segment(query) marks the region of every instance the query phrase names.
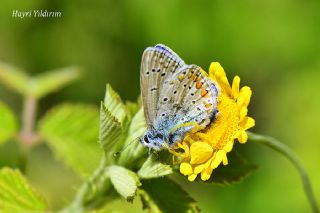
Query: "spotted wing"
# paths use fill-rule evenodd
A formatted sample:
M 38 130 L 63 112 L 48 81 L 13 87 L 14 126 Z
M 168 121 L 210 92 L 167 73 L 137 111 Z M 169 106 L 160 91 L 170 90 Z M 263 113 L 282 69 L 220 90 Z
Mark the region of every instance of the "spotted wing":
M 160 127 L 164 122 L 160 120 L 167 120 L 168 118 L 172 120 L 171 125 L 166 125 L 158 128 L 166 129 L 164 128 L 173 128 L 188 123 L 195 123 L 199 125 L 201 129 L 206 127 L 217 111 L 217 101 L 218 91 L 215 84 L 208 78 L 206 73 L 199 67 L 195 65 L 186 65 L 177 72 L 173 74 L 171 78 L 166 80 L 163 84 L 159 97 L 157 115 Z
M 163 45 L 159 44 L 154 47 L 150 47 L 145 50 L 143 54 L 142 59 L 140 73 L 140 83 L 142 99 L 146 121 L 149 126 L 154 126 L 155 120 L 157 115 L 159 98 L 161 92 L 164 86 L 164 82 L 170 81 L 175 73 L 185 66 L 185 64 L 182 59 L 169 48 Z

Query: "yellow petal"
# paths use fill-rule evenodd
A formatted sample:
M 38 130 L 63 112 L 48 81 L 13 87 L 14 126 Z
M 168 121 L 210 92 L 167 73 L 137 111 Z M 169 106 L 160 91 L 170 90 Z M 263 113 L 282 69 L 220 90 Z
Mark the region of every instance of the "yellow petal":
M 205 164 L 201 164 L 194 167 L 194 172 L 195 174 L 199 174 L 205 167 Z
M 241 88 L 240 91 L 237 102 L 237 105 L 240 107 L 247 107 L 250 101 L 252 93 L 251 88 L 247 86 L 245 86 Z
M 188 163 L 184 162 L 180 164 L 180 173 L 184 175 L 191 175 L 193 173 L 192 166 Z
M 213 170 L 210 165 L 210 163 L 206 168 L 206 169 L 201 172 L 201 178 L 204 182 L 205 181 L 209 179 L 211 175 Z M 210 161 L 211 163 L 211 158 Z
M 233 98 L 236 100 L 237 99 L 239 94 L 240 78 L 239 76 L 235 76 L 233 80 L 232 87 L 232 92 Z
M 245 130 L 246 130 L 254 126 L 255 126 L 255 120 L 253 118 L 249 117 L 243 117 L 245 118 L 241 121 L 240 126 Z
M 228 165 L 228 160 L 226 154 L 223 158 L 223 165 Z
M 213 169 L 217 168 L 222 161 L 226 154 L 227 153 L 223 150 L 218 150 L 220 151 L 217 151 L 213 160 L 211 164 L 211 168 Z
M 220 64 L 221 63 L 216 62 L 212 62 L 209 69 L 209 74 L 210 78 L 214 79 L 218 84 L 221 89 L 227 94 L 230 96 L 232 95 L 232 93 L 230 85 L 227 78 L 224 70 Z
M 196 174 L 192 174 L 188 176 L 188 180 L 191 182 L 192 182 L 196 179 L 197 175 Z
M 247 141 L 248 137 L 247 133 L 245 131 L 241 131 L 240 135 L 238 137 L 238 141 L 241 143 L 245 143 Z
M 231 140 L 229 141 L 228 141 L 224 148 L 224 149 L 226 152 L 230 152 L 232 150 L 234 142 L 235 141 Z
M 202 172 L 201 175 L 201 180 L 204 181 L 208 180 L 211 176 L 212 173 L 212 169 L 210 173 L 209 173 L 206 171 Z
M 241 107 L 240 110 L 239 120 L 242 121 L 244 119 L 248 112 L 248 109 L 245 107 Z
M 244 130 L 246 130 L 254 126 L 255 126 L 255 120 L 252 118 L 250 117 L 249 116 L 246 124 L 244 128 L 246 129 Z
M 208 144 L 203 142 L 196 142 L 192 144 L 190 148 L 191 161 L 189 162 L 192 164 L 200 164 L 208 160 L 211 156 L 213 151 L 212 147 Z

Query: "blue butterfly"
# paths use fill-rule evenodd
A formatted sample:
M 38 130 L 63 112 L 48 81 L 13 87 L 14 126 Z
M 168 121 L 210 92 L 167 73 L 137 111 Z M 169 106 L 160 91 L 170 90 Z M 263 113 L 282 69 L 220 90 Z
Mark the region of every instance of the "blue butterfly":
M 174 148 L 175 144 L 183 140 L 187 133 L 203 129 L 215 118 L 217 111 L 217 102 L 218 90 L 216 85 L 210 80 L 205 72 L 198 66 L 185 64 L 183 60 L 174 52 L 163 44 L 159 44 L 154 47 L 148 47 L 144 52 L 142 58 L 140 76 L 140 83 L 144 115 L 148 126 L 147 130 L 140 140 L 143 145 L 149 148 L 149 150 L 153 149 L 157 151 Z

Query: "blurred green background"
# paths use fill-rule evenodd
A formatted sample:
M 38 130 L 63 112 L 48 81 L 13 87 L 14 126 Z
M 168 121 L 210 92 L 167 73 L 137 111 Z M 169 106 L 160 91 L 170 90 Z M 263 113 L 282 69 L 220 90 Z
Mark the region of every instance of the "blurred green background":
M 40 102 L 39 116 L 56 104 L 64 102 L 79 102 L 88 103 L 98 106 L 104 95 L 106 82 L 110 83 L 123 99 L 134 101 L 139 94 L 139 71 L 141 55 L 145 47 L 161 43 L 168 45 L 188 63 L 193 63 L 207 69 L 211 61 L 219 61 L 225 69 L 230 79 L 236 74 L 241 77 L 242 85 L 248 85 L 254 90 L 249 112 L 256 120 L 256 126 L 253 131 L 274 136 L 288 144 L 300 157 L 310 175 L 318 203 L 320 203 L 320 154 L 319 132 L 320 106 L 320 2 L 316 0 L 297 1 L 299 0 L 263 1 L 246 0 L 240 1 L 170 0 L 156 1 L 130 0 L 118 1 L 50 0 L 1 0 L 0 5 L 0 60 L 24 69 L 33 74 L 71 65 L 80 65 L 84 70 L 84 78 L 54 94 L 47 97 Z M 301 186 L 299 176 L 289 162 L 278 154 L 260 145 L 247 143 L 247 145 L 236 145 L 250 160 L 260 165 L 260 169 L 240 184 L 229 186 L 214 186 L 203 184 L 188 184 L 184 177 L 179 180 L 198 201 L 203 212 L 311 212 Z M 49 149 L 44 145 L 38 145 L 27 155 L 29 162 L 26 174 L 35 187 L 44 194 L 53 209 L 59 209 L 71 199 L 80 181 L 76 175 L 53 157 Z M 62 18 L 12 18 L 12 10 L 28 11 L 35 9 L 43 9 L 62 12 Z M 20 116 L 22 100 L 20 96 L 0 85 L 0 99 L 9 104 Z M 118 201 L 109 207 L 132 212 L 132 207 L 141 213 L 139 201 L 132 204 Z M 0 147 L 1 159 L 5 153 L 15 152 L 15 144 L 7 144 Z M 15 163 L 0 161 L 2 165 Z

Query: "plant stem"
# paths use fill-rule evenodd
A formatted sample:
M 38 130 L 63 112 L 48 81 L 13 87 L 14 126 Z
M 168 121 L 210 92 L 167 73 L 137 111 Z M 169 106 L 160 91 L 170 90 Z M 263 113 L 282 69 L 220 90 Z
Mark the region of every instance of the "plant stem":
M 111 186 L 108 173 L 108 169 L 106 165 L 104 157 L 101 161 L 100 165 L 93 173 L 80 187 L 74 199 L 71 204 L 67 207 L 59 211 L 59 213 L 78 212 L 86 212 L 91 210 L 96 209 L 106 204 L 107 201 L 113 201 L 116 197 Z
M 28 147 L 32 146 L 34 143 L 38 142 L 40 138 L 39 137 L 34 131 L 34 126 L 36 117 L 37 103 L 37 99 L 31 96 L 26 96 L 24 102 L 23 110 L 22 115 L 22 127 L 20 135 L 20 140 L 21 138 L 22 143 Z
M 253 133 L 249 132 L 248 131 L 249 139 L 250 141 L 263 144 L 280 153 L 284 155 L 294 166 L 297 170 L 301 178 L 302 183 L 303 185 L 304 191 L 309 202 L 314 213 L 319 213 L 319 211 L 309 178 L 307 173 L 304 167 L 300 161 L 297 155 L 287 146 L 283 143 L 274 138 Z

